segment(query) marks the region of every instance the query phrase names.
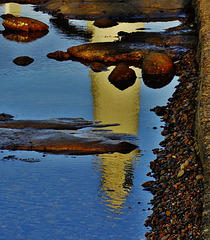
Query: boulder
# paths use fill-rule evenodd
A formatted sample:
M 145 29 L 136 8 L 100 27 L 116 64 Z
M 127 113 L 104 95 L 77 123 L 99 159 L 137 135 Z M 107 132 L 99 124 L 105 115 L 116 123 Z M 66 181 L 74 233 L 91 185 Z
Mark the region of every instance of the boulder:
M 7 29 L 11 30 L 20 31 L 28 31 L 26 32 L 33 31 L 47 31 L 49 27 L 49 26 L 42 22 L 35 19 L 30 18 L 26 17 L 10 17 L 3 20 L 2 24 L 5 28 L 7 31 Z
M 99 28 L 107 28 L 112 27 L 117 25 L 119 24 L 115 21 L 108 18 L 100 18 L 96 20 L 95 20 L 93 24 L 95 26 Z
M 156 52 L 152 52 L 143 60 L 142 69 L 143 74 L 156 74 L 154 75 L 161 74 L 173 74 L 174 72 L 174 68 L 173 61 L 165 54 L 160 53 Z
M 108 78 L 111 83 L 117 88 L 121 90 L 125 90 L 127 88 L 131 86 L 135 83 L 136 77 L 135 71 L 128 66 L 128 65 L 124 63 L 121 63 L 117 65 L 111 73 Z
M 34 60 L 33 58 L 26 56 L 21 56 L 16 58 L 12 61 L 17 65 L 24 66 L 26 66 L 32 63 Z

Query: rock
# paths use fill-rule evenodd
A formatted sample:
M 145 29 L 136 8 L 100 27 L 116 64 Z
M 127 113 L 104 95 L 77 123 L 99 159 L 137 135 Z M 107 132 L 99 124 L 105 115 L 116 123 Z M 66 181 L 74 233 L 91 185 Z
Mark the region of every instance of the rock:
M 25 17 L 10 17 L 3 20 L 2 24 L 5 28 L 7 31 L 7 29 L 11 30 L 20 31 L 47 31 L 49 27 L 49 26 L 42 22 L 31 18 Z
M 184 170 L 180 170 L 177 175 L 178 178 L 182 177 L 184 175 L 185 171 Z
M 156 106 L 155 108 L 151 109 L 150 110 L 150 111 L 154 111 L 157 116 L 164 116 L 167 112 L 167 107 L 165 106 Z
M 136 77 L 135 71 L 127 66 L 127 64 L 123 63 L 121 63 L 117 65 L 108 77 L 110 82 L 117 88 L 121 90 L 125 90 L 127 88 L 131 86 L 135 83 Z
M 70 56 L 68 52 L 58 51 L 56 51 L 52 53 L 48 53 L 47 56 L 49 58 L 55 59 L 59 61 L 68 60 L 69 60 Z
M 172 60 L 166 55 L 161 53 L 153 52 L 154 53 L 150 53 L 144 60 L 142 66 L 142 70 L 143 74 L 147 74 L 152 75 L 150 74 L 157 75 L 174 74 L 174 66 Z
M 144 187 L 150 187 L 154 186 L 155 182 L 156 181 L 151 181 L 153 180 L 145 182 L 142 184 L 140 184 Z
M 183 170 L 188 167 L 189 163 L 189 161 L 187 159 L 181 166 L 181 170 Z
M 96 20 L 95 21 L 93 24 L 95 26 L 101 28 L 107 28 L 112 27 L 117 25 L 119 24 L 115 21 L 108 18 L 100 18 Z
M 26 66 L 32 63 L 34 60 L 33 58 L 26 56 L 21 56 L 16 58 L 12 61 L 17 65 L 24 66 Z
M 1 113 L 0 116 L 0 121 L 4 121 L 13 120 L 11 119 L 15 117 L 9 114 Z
M 57 119 L 33 120 L 16 120 L 0 121 L 1 134 L 0 135 L 0 149 L 39 151 L 60 154 L 88 154 L 109 153 L 113 152 L 128 153 L 137 148 L 135 144 L 136 138 L 134 135 L 127 134 L 113 133 L 109 131 L 101 130 L 96 131 L 91 129 L 83 131 L 79 131 L 78 129 L 89 127 L 99 127 L 106 126 L 96 122 L 90 121 L 80 118 L 75 119 L 69 118 L 61 118 Z
M 196 180 L 199 180 L 204 178 L 204 176 L 202 175 L 197 175 L 196 178 Z
M 13 17 L 16 17 L 14 15 L 10 14 L 4 14 L 0 16 L 2 17 L 0 18 L 5 19 Z
M 106 70 L 107 70 L 107 66 L 105 64 L 97 62 L 94 62 L 90 64 L 90 68 L 95 72 L 100 72 Z

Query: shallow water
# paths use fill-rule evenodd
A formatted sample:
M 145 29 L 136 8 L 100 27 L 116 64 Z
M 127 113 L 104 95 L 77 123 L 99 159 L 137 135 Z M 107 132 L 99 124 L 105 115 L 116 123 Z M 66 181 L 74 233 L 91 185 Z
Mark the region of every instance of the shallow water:
M 148 166 L 150 161 L 154 160 L 154 156 L 151 150 L 157 147 L 162 138 L 160 134 L 161 128 L 160 118 L 149 110 L 157 105 L 165 105 L 168 99 L 172 94 L 177 83 L 177 77 L 168 85 L 160 89 L 148 88 L 143 82 L 141 76 L 141 69 L 134 68 L 137 78 L 135 84 L 124 91 L 117 90 L 107 79 L 114 66 L 109 67 L 107 72 L 96 73 L 79 62 L 67 61 L 60 62 L 47 58 L 45 54 L 59 50 L 65 51 L 68 47 L 90 42 L 118 40 L 117 31 L 135 31 L 135 29 L 144 29 L 144 31 L 161 31 L 166 28 L 178 25 L 178 21 L 167 23 L 123 23 L 108 30 L 99 30 L 93 26 L 91 21 L 69 20 L 67 27 L 62 29 L 50 19 L 49 15 L 33 11 L 33 5 L 21 5 L 21 16 L 28 16 L 41 20 L 50 26 L 49 33 L 41 38 L 27 43 L 12 41 L 7 39 L 0 35 L 1 46 L 0 51 L 1 84 L 0 93 L 0 111 L 14 115 L 16 119 L 41 119 L 55 117 L 81 117 L 91 120 L 98 120 L 107 123 L 120 123 L 120 126 L 112 127 L 112 131 L 135 134 L 139 139 L 139 148 L 128 154 L 113 153 L 90 156 L 59 156 L 50 154 L 44 155 L 40 153 L 4 151 L 0 152 L 0 159 L 13 154 L 19 159 L 32 158 L 42 160 L 32 163 L 18 160 L 13 158 L 0 161 L 0 240 L 28 239 L 32 240 L 61 239 L 144 239 L 144 235 L 147 230 L 144 225 L 144 221 L 150 212 L 148 203 L 152 197 L 150 193 L 143 190 L 140 184 L 151 179 L 145 175 L 150 171 Z M 26 55 L 34 58 L 34 62 L 26 67 L 17 66 L 12 62 L 14 58 Z M 5 13 L 5 6 L 0 4 L 0 14 Z M 4 26 L 0 26 L 1 31 Z M 153 127 L 157 127 L 156 131 Z

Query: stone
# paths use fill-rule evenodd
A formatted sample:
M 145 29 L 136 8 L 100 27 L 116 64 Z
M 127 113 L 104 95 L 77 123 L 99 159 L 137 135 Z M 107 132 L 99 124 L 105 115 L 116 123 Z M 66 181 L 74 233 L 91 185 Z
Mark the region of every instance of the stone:
M 189 161 L 187 159 L 181 166 L 181 170 L 183 170 L 188 167 L 189 163 Z
M 26 66 L 32 63 L 34 60 L 33 58 L 26 56 L 21 56 L 16 58 L 12 61 L 17 65 L 24 66 Z
M 145 183 L 141 184 L 143 187 L 153 187 L 155 183 L 155 181 L 151 180 L 152 181 L 143 182 Z
M 123 63 L 119 63 L 114 69 L 111 73 L 108 78 L 111 83 L 117 88 L 121 90 L 125 90 L 127 88 L 131 86 L 135 83 L 136 77 L 135 71 L 128 66 L 127 64 Z
M 143 60 L 142 69 L 143 74 L 147 74 L 152 75 L 150 74 L 157 75 L 174 74 L 174 68 L 173 61 L 165 54 L 154 52 L 152 52 Z
M 29 32 L 30 31 L 47 31 L 49 28 L 50 27 L 46 24 L 42 22 L 35 19 L 34 19 L 27 17 L 11 17 L 4 19 L 4 21 L 2 23 L 6 30 L 23 31 Z
M 57 61 L 69 60 L 70 56 L 68 52 L 58 51 L 56 51 L 52 53 L 48 53 L 47 56 L 49 58 L 59 60 Z
M 184 175 L 185 171 L 184 170 L 180 170 L 177 175 L 178 178 L 182 177 Z
M 119 24 L 115 21 L 108 18 L 100 18 L 96 20 L 95 20 L 93 25 L 100 28 L 107 28 L 112 27 L 117 25 Z

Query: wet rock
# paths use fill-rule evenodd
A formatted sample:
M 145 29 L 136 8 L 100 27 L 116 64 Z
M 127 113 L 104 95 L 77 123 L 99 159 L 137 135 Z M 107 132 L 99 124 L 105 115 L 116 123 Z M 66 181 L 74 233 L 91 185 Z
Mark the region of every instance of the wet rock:
M 142 70 L 143 74 L 156 75 L 174 74 L 174 66 L 172 61 L 167 55 L 160 53 L 150 53 L 144 60 L 142 66 Z
M 2 23 L 6 30 L 23 31 L 44 31 L 48 30 L 49 26 L 42 22 L 35 19 L 30 18 L 26 17 L 8 17 L 10 18 L 6 18 Z
M 69 60 L 70 58 L 70 56 L 68 52 L 58 51 L 56 51 L 52 53 L 48 53 L 47 56 L 49 58 L 54 59 L 60 61 Z
M 0 116 L 0 121 L 6 121 L 11 120 L 15 117 L 9 114 L 1 113 Z
M 167 112 L 167 107 L 165 106 L 156 106 L 155 108 L 151 109 L 150 110 L 150 111 L 154 111 L 157 116 L 162 116 L 166 114 Z
M 121 63 L 117 65 L 111 73 L 108 78 L 111 83 L 117 88 L 121 90 L 125 90 L 127 88 L 131 86 L 135 83 L 136 77 L 135 71 L 127 66 L 127 64 L 123 63 Z
M 155 182 L 156 181 L 151 181 L 153 180 L 145 182 L 142 184 L 141 184 L 144 188 L 149 187 L 150 187 L 154 186 Z
M 108 18 L 100 18 L 96 20 L 95 20 L 93 25 L 100 28 L 107 28 L 112 27 L 117 25 L 119 24 L 115 21 Z
M 26 66 L 32 63 L 34 60 L 33 58 L 26 56 L 21 56 L 16 58 L 12 61 L 17 65 L 22 66 Z
M 14 15 L 10 14 L 4 14 L 0 16 L 2 17 L 0 18 L 5 19 L 13 17 L 16 17 Z
M 50 120 L 34 120 L 28 121 L 24 120 L 14 121 L 8 121 L 0 122 L 1 126 L 0 133 L 0 149 L 37 151 L 61 154 L 92 154 L 116 152 L 125 153 L 129 153 L 138 147 L 131 140 L 135 141 L 135 136 L 128 134 L 118 134 L 103 130 L 99 131 L 95 131 L 90 129 L 85 131 L 68 130 L 68 131 L 62 129 L 76 129 L 89 126 L 101 126 L 93 122 L 82 119 L 60 120 L 52 119 Z M 80 125 L 77 120 L 82 123 Z M 70 122 L 68 126 L 68 121 Z
M 90 68 L 95 72 L 99 72 L 107 70 L 107 66 L 105 64 L 97 62 L 94 62 L 90 64 Z

